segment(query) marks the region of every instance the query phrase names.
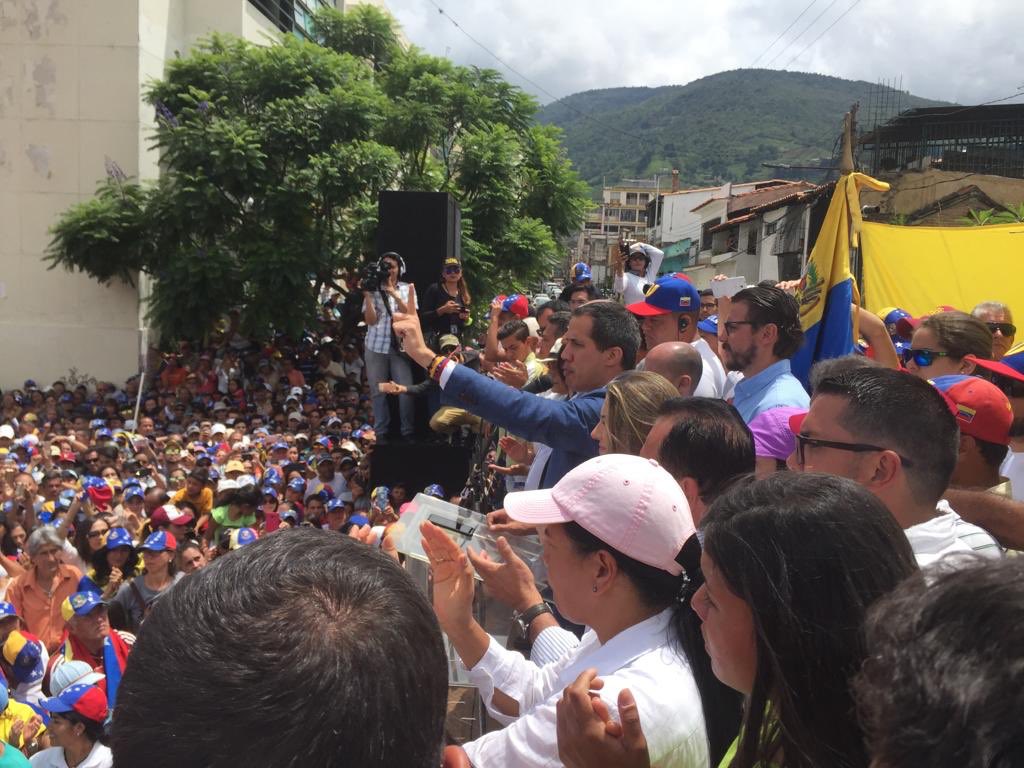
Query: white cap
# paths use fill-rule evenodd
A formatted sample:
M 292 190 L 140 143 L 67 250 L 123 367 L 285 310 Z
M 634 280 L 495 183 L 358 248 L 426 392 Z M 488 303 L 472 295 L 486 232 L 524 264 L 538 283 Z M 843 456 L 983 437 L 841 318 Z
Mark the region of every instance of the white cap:
M 288 414 L 288 419 L 291 420 L 303 421 L 306 419 L 301 412 L 297 411 L 293 411 Z
M 52 696 L 56 697 L 69 686 L 76 683 L 91 685 L 103 680 L 105 676 L 94 671 L 87 662 L 79 660 L 70 660 L 59 664 L 53 670 L 50 677 L 50 691 Z
M 536 318 L 528 316 L 522 320 L 527 326 L 529 330 L 529 336 L 536 338 L 540 338 L 539 324 Z
M 213 424 L 211 428 L 211 435 L 219 433 L 226 434 L 226 428 L 224 424 L 219 422 Z
M 608 454 L 588 460 L 567 473 L 552 489 L 508 493 L 503 501 L 510 519 L 533 525 L 560 524 L 574 521 L 613 549 L 633 559 L 678 576 L 684 570 L 677 561 L 684 544 L 696 531 L 688 503 L 680 487 L 671 475 L 654 460 L 624 454 Z
M 293 397 L 299 399 L 300 399 L 304 396 L 304 392 L 303 388 L 299 386 L 291 387 L 289 394 L 289 398 Z
M 15 435 L 14 428 L 8 424 L 0 425 L 0 438 L 14 439 Z
M 239 488 L 239 484 L 236 480 L 229 478 L 223 478 L 218 481 L 217 492 L 219 493 L 228 490 L 234 490 Z

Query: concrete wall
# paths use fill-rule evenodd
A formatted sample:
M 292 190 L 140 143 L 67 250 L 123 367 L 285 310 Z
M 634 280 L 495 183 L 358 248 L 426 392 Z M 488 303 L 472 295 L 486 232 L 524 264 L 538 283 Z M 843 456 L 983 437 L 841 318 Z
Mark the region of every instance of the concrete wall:
M 889 192 L 883 194 L 866 190 L 861 193 L 861 205 L 880 205 L 882 214 L 910 214 L 964 187 L 972 185 L 976 186 L 994 200 L 1005 205 L 1016 206 L 1024 201 L 1024 180 L 998 176 L 974 175 L 930 169 L 925 171 L 907 171 L 894 176 L 883 175 L 879 177 L 893 185 Z
M 166 61 L 187 51 L 200 38 L 217 29 L 266 45 L 279 34 L 272 24 L 245 0 L 0 0 L 0 361 L 0 388 L 19 386 L 28 377 L 46 385 L 72 370 L 119 382 L 138 370 L 144 311 L 140 296 L 149 293 L 145 279 L 136 287 L 120 284 L 105 288 L 81 274 L 47 270 L 42 259 L 50 239 L 49 229 L 67 208 L 90 197 L 106 174 L 107 159 L 116 162 L 128 176 L 145 180 L 158 177 L 158 155 L 148 147 L 154 121 L 153 109 L 142 101 L 145 84 L 163 75 Z
M 80 275 L 47 270 L 42 259 L 50 238 L 49 229 L 67 207 L 92 195 L 97 181 L 105 176 L 105 159 L 116 159 L 128 175 L 138 174 L 139 154 L 137 0 L 1 0 L 0 7 L 0 296 L 0 387 L 19 386 L 29 376 L 46 385 L 74 368 L 98 377 L 123 379 L 137 369 L 139 303 L 136 289 L 122 285 L 105 288 Z

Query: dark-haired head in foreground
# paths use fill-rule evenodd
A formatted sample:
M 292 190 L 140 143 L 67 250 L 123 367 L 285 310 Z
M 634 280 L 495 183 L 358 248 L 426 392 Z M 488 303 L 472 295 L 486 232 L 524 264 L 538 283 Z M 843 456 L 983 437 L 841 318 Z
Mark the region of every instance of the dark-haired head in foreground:
M 854 684 L 859 710 L 875 766 L 886 768 L 1009 768 L 1024 765 L 1024 586 L 1024 558 L 1012 557 L 1001 560 L 979 559 L 968 567 L 962 559 L 953 567 L 934 566 L 907 581 L 871 609 L 866 630 L 868 658 Z
M 706 583 L 692 600 L 702 619 L 704 638 L 718 679 L 746 694 L 747 702 L 734 766 L 778 765 L 784 768 L 867 768 L 869 762 L 861 731 L 856 722 L 850 681 L 867 655 L 860 630 L 868 607 L 917 570 L 906 536 L 878 498 L 851 481 L 824 475 L 779 472 L 760 480 L 739 480 L 712 504 L 704 520 L 704 552 L 701 564 Z
M 271 535 L 221 558 L 169 590 L 148 617 L 140 633 L 120 688 L 111 741 L 117 766 L 157 768 L 199 765 L 215 768 L 337 765 L 430 768 L 440 765 L 447 689 L 447 671 L 441 635 L 433 610 L 408 576 L 392 561 L 369 547 L 333 532 L 302 528 Z

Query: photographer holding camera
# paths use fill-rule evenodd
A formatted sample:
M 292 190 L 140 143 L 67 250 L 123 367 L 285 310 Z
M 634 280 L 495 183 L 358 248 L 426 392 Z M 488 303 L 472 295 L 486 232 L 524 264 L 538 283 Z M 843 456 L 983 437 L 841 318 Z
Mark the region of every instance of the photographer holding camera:
M 409 360 L 402 352 L 401 345 L 392 329 L 392 318 L 395 311 L 414 315 L 417 310 L 414 284 L 398 281 L 405 271 L 404 262 L 399 254 L 387 251 L 376 263 L 368 268 L 361 282 L 363 293 L 363 313 L 367 328 L 365 344 L 365 360 L 373 407 L 375 429 L 379 443 L 386 440 L 390 424 L 390 417 L 386 394 L 380 391 L 378 383 L 392 381 L 404 386 L 412 385 L 412 372 Z M 414 431 L 414 402 L 410 395 L 400 395 L 399 400 L 402 438 L 412 439 Z
M 618 293 L 622 294 L 624 303 L 628 305 L 644 301 L 645 289 L 656 280 L 665 253 L 654 246 L 640 242 L 628 243 L 620 240 L 619 253 L 614 265 L 615 277 L 612 288 Z

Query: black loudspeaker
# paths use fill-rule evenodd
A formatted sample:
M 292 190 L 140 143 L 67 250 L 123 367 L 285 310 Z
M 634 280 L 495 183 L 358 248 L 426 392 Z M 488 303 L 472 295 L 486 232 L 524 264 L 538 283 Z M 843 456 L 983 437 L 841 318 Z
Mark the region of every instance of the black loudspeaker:
M 402 280 L 416 284 L 417 294 L 421 296 L 428 286 L 440 280 L 443 261 L 448 257 L 461 258 L 461 220 L 460 209 L 454 198 L 449 193 L 386 191 L 380 193 L 378 206 L 377 255 L 390 251 L 400 253 L 406 265 L 406 272 Z
M 429 485 L 435 483 L 442 485 L 448 498 L 460 494 L 464 487 L 469 470 L 470 452 L 468 447 L 457 447 L 445 444 L 391 443 L 374 447 L 370 459 L 371 487 L 382 485 L 391 486 L 398 482 L 405 482 L 410 499 Z

